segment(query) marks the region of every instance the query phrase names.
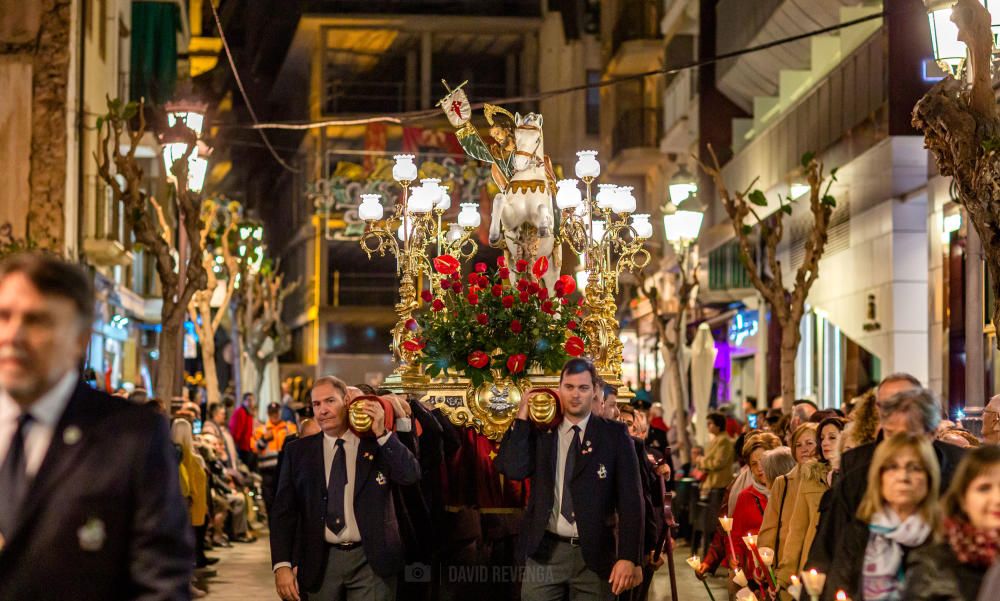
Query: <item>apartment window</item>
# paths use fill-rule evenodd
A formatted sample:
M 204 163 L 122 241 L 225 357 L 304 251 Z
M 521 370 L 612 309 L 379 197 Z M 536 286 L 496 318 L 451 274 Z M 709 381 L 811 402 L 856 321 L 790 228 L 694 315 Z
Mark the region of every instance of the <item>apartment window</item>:
M 586 135 L 598 135 L 600 130 L 600 89 L 596 87 L 588 87 L 585 95 Z M 594 86 L 601 81 L 601 73 L 596 70 L 587 70 L 587 82 L 588 86 Z

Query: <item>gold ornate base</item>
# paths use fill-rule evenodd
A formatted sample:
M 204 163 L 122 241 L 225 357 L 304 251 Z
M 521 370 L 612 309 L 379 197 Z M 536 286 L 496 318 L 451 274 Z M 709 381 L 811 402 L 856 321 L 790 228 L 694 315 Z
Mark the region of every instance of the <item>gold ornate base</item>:
M 442 376 L 430 378 L 423 374 L 406 370 L 398 370 L 385 379 L 384 386 L 397 393 L 416 396 L 438 408 L 457 426 L 471 428 L 492 440 L 499 441 L 515 418 L 522 394 L 535 387 L 559 389 L 559 374 L 532 374 L 516 383 L 503 379 L 487 382 L 476 389 L 467 378 L 455 376 Z M 634 396 L 617 375 L 601 375 L 605 381 L 619 388 L 619 402 L 627 402 Z

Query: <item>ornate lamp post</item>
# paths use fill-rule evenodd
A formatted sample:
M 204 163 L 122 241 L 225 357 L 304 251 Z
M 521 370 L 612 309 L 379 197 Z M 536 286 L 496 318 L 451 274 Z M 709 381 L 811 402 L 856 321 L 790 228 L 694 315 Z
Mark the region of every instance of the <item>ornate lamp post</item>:
M 592 185 L 601 173 L 596 151 L 580 151 L 574 172 L 585 184 L 585 199 L 581 194 L 576 180 L 563 180 L 557 183 L 556 206 L 562 211 L 563 223 L 562 241 L 583 259 L 587 275 L 585 302 L 586 315 L 580 327 L 588 339 L 588 353 L 593 359 L 598 370 L 620 381 L 623 346 L 618 334 L 617 309 L 615 294 L 618 289 L 618 279 L 622 272 L 640 270 L 647 265 L 651 257 L 643 245 L 653 233 L 648 214 L 633 214 L 637 204 L 630 187 L 618 187 L 608 184 L 600 184 L 597 196 L 592 196 Z

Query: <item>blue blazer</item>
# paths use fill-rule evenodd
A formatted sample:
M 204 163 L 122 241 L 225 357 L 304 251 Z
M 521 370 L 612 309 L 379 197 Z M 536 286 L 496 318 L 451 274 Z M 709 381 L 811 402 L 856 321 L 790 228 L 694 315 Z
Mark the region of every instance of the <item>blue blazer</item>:
M 581 456 L 577 459 L 570 485 L 583 555 L 587 566 L 603 578 L 608 578 L 615 562 L 622 558 L 641 566 L 644 511 L 639 469 L 635 447 L 624 424 L 591 415 L 584 433 Z M 526 420 L 515 419 L 503 438 L 495 463 L 498 470 L 512 480 L 531 479 L 530 494 L 520 535 L 519 552 L 521 556 L 536 557 L 555 502 L 554 486 L 559 434 L 554 430 L 541 432 Z
M 323 450 L 323 433 L 297 440 L 287 445 L 270 519 L 270 540 L 272 564 L 287 562 L 298 565 L 298 579 L 301 590 L 314 593 L 321 586 L 328 549 L 325 539 L 325 521 L 327 502 L 327 488 Z M 394 576 L 403 566 L 403 550 L 391 490 L 394 485 L 411 485 L 420 479 L 420 465 L 413 455 L 394 433 L 381 447 L 374 438 L 361 438 L 355 469 L 354 510 L 367 560 L 376 574 L 383 577 Z

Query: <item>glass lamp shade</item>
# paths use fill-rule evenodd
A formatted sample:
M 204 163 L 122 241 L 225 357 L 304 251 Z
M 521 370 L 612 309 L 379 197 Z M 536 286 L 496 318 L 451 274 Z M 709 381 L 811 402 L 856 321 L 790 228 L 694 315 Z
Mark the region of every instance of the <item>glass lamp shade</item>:
M 448 186 L 438 186 L 440 194 L 434 208 L 440 211 L 447 211 L 451 205 L 451 194 Z
M 383 208 L 380 201 L 380 195 L 376 194 L 361 194 L 362 202 L 358 209 L 358 214 L 361 219 L 368 222 L 380 220 L 383 216 Z
M 413 214 L 425 214 L 432 210 L 434 201 L 438 193 L 436 189 L 429 190 L 422 185 L 412 189 L 407 204 L 407 212 Z
M 633 213 L 636 209 L 636 200 L 632 193 L 632 186 L 622 186 L 617 189 L 612 206 L 612 210 L 619 215 L 625 215 Z
M 685 165 L 681 164 L 668 185 L 668 190 L 671 202 L 675 205 L 678 205 L 690 196 L 697 194 L 698 188 L 696 180 L 688 171 Z
M 597 151 L 589 150 L 577 152 L 578 160 L 575 166 L 575 173 L 577 177 L 581 179 L 590 177 L 595 178 L 600 175 L 601 168 L 599 163 L 596 158 Z
M 592 237 L 595 242 L 600 242 L 604 235 L 605 231 L 605 222 L 602 220 L 593 220 L 593 233 Z
M 458 221 L 457 225 L 462 228 L 478 228 L 481 222 L 481 218 L 478 205 L 474 203 L 461 203 L 461 209 L 458 216 Z
M 692 241 L 698 238 L 703 219 L 703 213 L 697 211 L 679 210 L 676 214 L 678 228 L 683 239 Z
M 398 182 L 411 182 L 416 180 L 418 172 L 414 160 L 414 155 L 406 154 L 394 155 L 395 163 L 392 172 L 393 178 Z
M 449 228 L 446 234 L 446 241 L 451 244 L 457 242 L 464 235 L 463 226 L 458 223 L 453 223 L 449 225 Z
M 632 221 L 631 226 L 639 239 L 647 239 L 651 237 L 653 232 L 652 224 L 649 221 L 650 215 L 646 214 L 634 214 L 632 217 Z
M 564 179 L 557 182 L 556 204 L 560 210 L 573 209 L 579 206 L 582 201 L 581 193 L 577 185 L 578 180 L 574 179 Z
M 667 241 L 672 244 L 678 243 L 681 239 L 676 210 L 672 212 L 664 215 L 663 220 L 665 236 Z
M 190 157 L 188 168 L 188 189 L 193 192 L 201 193 L 207 174 L 208 162 L 207 158 L 199 157 Z
M 617 186 L 613 184 L 599 184 L 598 186 L 599 190 L 596 196 L 597 206 L 602 209 L 612 209 L 616 195 Z
M 403 224 L 401 224 L 397 231 L 397 235 L 400 240 L 405 242 L 407 240 L 408 236 Z M 412 223 L 411 226 L 412 229 Z

